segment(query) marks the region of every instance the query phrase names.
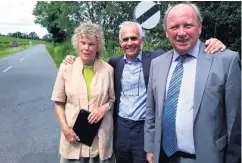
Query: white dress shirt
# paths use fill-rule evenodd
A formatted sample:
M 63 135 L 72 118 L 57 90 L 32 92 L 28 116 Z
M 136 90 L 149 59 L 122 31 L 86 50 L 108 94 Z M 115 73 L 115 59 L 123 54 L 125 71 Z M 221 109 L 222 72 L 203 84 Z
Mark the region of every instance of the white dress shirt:
M 176 130 L 178 147 L 178 151 L 181 151 L 193 154 L 195 154 L 194 140 L 193 135 L 193 112 L 194 98 L 195 78 L 196 74 L 197 58 L 198 57 L 200 41 L 198 41 L 194 48 L 190 51 L 187 53 L 191 56 L 185 60 L 183 64 L 183 68 L 184 68 L 182 81 L 180 89 L 180 92 L 178 100 L 176 116 Z M 179 55 L 175 50 L 174 52 L 173 59 L 169 72 L 167 80 L 166 89 L 167 90 L 168 90 L 172 74 L 178 62 L 177 57 L 179 57 Z M 166 94 L 167 96 L 167 92 L 166 90 Z

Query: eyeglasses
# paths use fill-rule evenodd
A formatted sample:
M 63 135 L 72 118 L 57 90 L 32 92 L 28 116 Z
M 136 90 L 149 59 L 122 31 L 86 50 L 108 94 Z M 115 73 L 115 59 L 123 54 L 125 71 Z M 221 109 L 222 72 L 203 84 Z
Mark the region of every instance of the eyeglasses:
M 138 40 L 138 37 L 133 36 L 131 37 L 122 38 L 123 43 L 124 42 L 128 42 L 129 38 L 131 41 L 135 41 Z
M 124 82 L 128 82 L 126 81 L 123 80 L 123 75 L 120 82 L 122 83 L 120 83 L 121 87 L 121 94 L 123 94 L 125 96 L 131 96 L 135 97 L 139 96 L 140 79 L 141 69 L 142 65 L 141 67 L 140 65 L 139 69 L 138 74 L 139 72 L 138 81 L 136 82 L 128 83 L 132 86 L 128 88 L 127 87 L 124 91 L 123 86 Z M 136 85 L 135 86 L 134 83 L 136 84 L 137 82 L 137 88 Z

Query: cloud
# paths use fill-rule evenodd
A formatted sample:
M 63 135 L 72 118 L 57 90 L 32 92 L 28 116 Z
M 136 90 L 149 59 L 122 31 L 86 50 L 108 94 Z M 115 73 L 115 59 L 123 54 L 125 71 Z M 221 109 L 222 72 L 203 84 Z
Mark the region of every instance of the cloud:
M 34 23 L 35 18 L 36 19 L 34 15 L 32 15 L 32 12 L 37 2 L 36 0 L 29 1 L 23 0 L 14 1 L 8 0 L 4 0 L 6 1 L 0 1 L 0 33 L 2 34 L 6 34 L 16 32 L 18 31 L 24 33 L 36 32 L 37 33 L 39 37 L 43 37 L 44 35 L 48 33 L 46 29 L 37 24 Z
M 1 21 L 0 19 L 0 26 L 23 26 L 36 25 L 36 24 L 30 21 L 22 21 L 18 20 L 14 21 Z

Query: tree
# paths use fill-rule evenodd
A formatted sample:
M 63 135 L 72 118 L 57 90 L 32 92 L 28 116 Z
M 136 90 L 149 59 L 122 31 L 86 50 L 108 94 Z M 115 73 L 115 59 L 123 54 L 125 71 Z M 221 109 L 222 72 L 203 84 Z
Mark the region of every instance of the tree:
M 74 1 L 60 2 L 54 1 L 56 2 L 38 2 L 33 12 L 36 17 L 35 22 L 42 25 L 42 26 L 47 28 L 48 32 L 52 34 L 53 38 L 62 37 L 65 33 L 67 38 L 71 38 L 74 30 L 81 22 L 88 21 L 99 24 L 102 26 L 105 32 L 105 37 L 108 42 L 113 42 L 116 46 L 118 43 L 118 39 L 114 40 L 113 38 L 117 38 L 119 29 L 119 24 L 126 20 L 132 20 L 133 15 L 132 13 L 134 8 L 138 2 L 120 2 L 114 1 L 110 2 L 102 1 Z M 121 8 L 122 10 L 117 11 L 117 8 Z M 58 41 L 65 41 L 62 39 Z
M 19 38 L 23 38 L 24 34 L 20 32 L 17 32 L 13 33 L 8 33 L 8 35 L 7 36 Z
M 86 21 L 90 21 L 101 25 L 104 31 L 107 49 L 115 49 L 115 47 L 119 47 L 119 42 L 118 38 L 119 32 L 119 25 L 124 21 L 133 20 L 133 11 L 139 2 L 135 1 L 61 1 L 41 2 L 39 1 L 32 13 L 36 16 L 35 22 L 47 28 L 48 32 L 52 35 L 53 40 L 56 42 L 62 42 L 71 38 L 75 28 L 82 22 Z M 241 12 L 241 2 L 232 2 L 220 1 L 216 2 L 210 1 L 196 1 L 199 7 L 204 18 L 203 25 L 203 31 L 201 35 L 201 40 L 203 41 L 211 37 L 215 37 L 221 40 L 229 48 L 236 51 L 240 51 L 241 27 L 241 18 L 240 20 Z M 163 30 L 163 21 L 164 13 L 169 4 L 181 3 L 174 1 L 163 1 L 158 4 L 160 8 L 161 16 L 160 23 L 154 28 L 150 30 L 146 30 L 146 40 L 145 47 L 150 50 L 159 49 L 161 48 L 167 50 L 171 48 Z
M 203 19 L 203 31 L 201 35 L 203 39 L 203 40 L 207 39 L 211 37 L 215 37 L 219 39 L 229 48 L 233 50 L 241 52 L 241 2 L 239 1 L 233 1 L 229 2 L 223 1 L 218 1 L 214 2 L 212 1 L 208 1 L 204 2 L 202 1 L 200 2 L 196 2 L 200 8 L 202 13 Z
M 59 15 L 62 13 L 61 8 L 62 2 L 57 2 L 59 1 L 53 2 L 46 2 L 38 1 L 35 8 L 34 7 L 33 13 L 37 18 L 34 23 L 41 24 L 44 28 L 45 26 L 50 34 L 51 32 L 54 43 L 55 42 L 63 42 L 66 38 L 66 33 L 64 29 L 58 24 Z
M 36 32 L 30 32 L 28 36 L 30 39 L 39 39 L 39 38 Z
M 54 41 L 52 39 L 52 35 L 51 34 L 47 34 L 43 36 L 42 40 L 49 42 L 50 42 Z

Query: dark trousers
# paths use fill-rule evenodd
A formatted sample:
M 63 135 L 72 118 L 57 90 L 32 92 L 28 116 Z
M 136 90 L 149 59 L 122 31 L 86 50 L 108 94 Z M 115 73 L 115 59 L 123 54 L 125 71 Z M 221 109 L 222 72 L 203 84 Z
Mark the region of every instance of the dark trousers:
M 144 150 L 144 121 L 135 121 L 123 118 L 118 116 L 117 121 L 115 127 L 116 132 L 115 133 L 115 151 L 116 163 L 149 163 L 146 159 L 146 153 Z

